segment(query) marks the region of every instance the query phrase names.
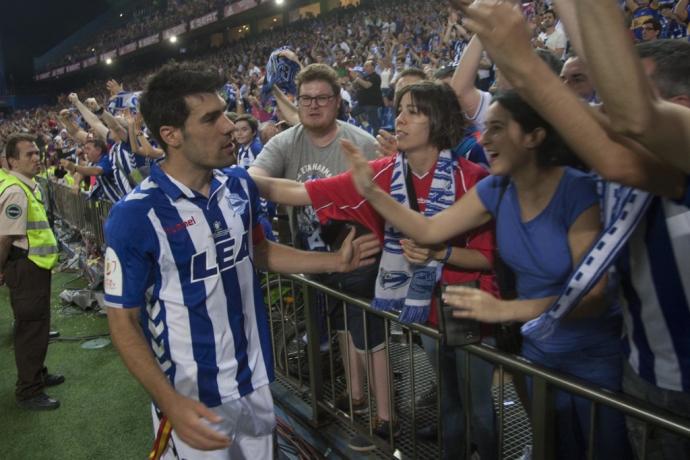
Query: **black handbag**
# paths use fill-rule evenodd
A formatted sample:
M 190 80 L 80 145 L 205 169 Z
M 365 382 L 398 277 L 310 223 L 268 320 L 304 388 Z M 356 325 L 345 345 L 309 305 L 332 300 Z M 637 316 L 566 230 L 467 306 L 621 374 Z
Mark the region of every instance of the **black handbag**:
M 523 323 L 515 322 L 497 323 L 494 329 L 494 334 L 496 342 L 496 347 L 500 350 L 508 353 L 519 354 L 521 350 L 522 340 L 521 327 Z M 503 260 L 497 252 L 494 261 L 494 269 L 500 294 L 502 299 L 509 300 L 517 298 L 516 277 L 513 271 Z M 501 189 L 498 202 L 495 221 L 497 222 L 498 211 L 509 182 L 509 177 L 504 177 L 501 182 Z

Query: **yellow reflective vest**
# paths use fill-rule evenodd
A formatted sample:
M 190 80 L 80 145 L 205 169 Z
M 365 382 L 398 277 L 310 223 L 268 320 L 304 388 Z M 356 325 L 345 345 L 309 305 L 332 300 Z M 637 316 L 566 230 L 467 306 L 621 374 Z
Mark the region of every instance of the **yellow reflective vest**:
M 23 190 L 27 197 L 28 202 L 27 219 L 26 227 L 29 250 L 28 251 L 28 258 L 38 266 L 45 269 L 51 269 L 57 264 L 59 251 L 57 241 L 50 227 L 45 208 L 43 204 L 40 190 L 37 186 L 33 192 L 24 182 L 12 175 L 5 172 L 0 172 L 0 196 L 8 188 L 13 185 L 17 185 Z

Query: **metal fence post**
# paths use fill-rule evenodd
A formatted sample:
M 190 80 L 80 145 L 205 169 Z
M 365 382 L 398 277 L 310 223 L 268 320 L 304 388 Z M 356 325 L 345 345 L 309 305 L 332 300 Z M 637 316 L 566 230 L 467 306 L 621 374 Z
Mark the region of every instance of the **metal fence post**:
M 305 304 L 305 315 L 307 335 L 307 347 L 309 374 L 310 394 L 310 400 L 312 411 L 312 417 L 311 422 L 313 426 L 318 426 L 319 420 L 319 403 L 323 398 L 323 393 L 320 343 L 319 312 L 318 306 L 315 303 L 312 289 L 309 286 L 303 285 L 303 292 Z
M 532 460 L 550 460 L 555 458 L 555 423 L 554 392 L 546 380 L 538 376 L 532 377 L 532 411 L 531 411 L 533 435 Z

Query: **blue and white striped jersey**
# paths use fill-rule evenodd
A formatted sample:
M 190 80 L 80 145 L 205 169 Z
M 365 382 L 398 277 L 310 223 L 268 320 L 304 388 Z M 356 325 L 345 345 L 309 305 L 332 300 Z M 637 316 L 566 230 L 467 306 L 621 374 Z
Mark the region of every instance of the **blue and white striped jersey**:
M 150 176 L 115 206 L 106 224 L 105 300 L 108 307 L 123 308 L 141 307 L 141 325 L 160 367 L 179 393 L 213 407 L 248 394 L 273 380 L 273 364 L 267 316 L 253 262 L 253 245 L 264 240 L 263 232 L 256 222 L 259 204 L 257 187 L 243 168 L 232 168 L 225 174 L 215 170 L 208 198 L 198 194 L 164 173 L 158 166 L 154 164 Z
M 672 200 L 658 197 L 654 198 L 646 214 L 630 238 L 617 263 L 616 267 L 620 277 L 626 336 L 626 352 L 630 365 L 644 379 L 664 389 L 686 392 L 690 391 L 690 302 L 690 265 L 686 258 L 690 253 L 690 188 L 681 200 Z
M 92 165 L 102 169 L 102 174 L 96 177 L 96 183 L 90 194 L 90 198 L 95 199 L 104 199 L 113 203 L 117 202 L 129 192 L 131 188 L 127 179 L 118 168 L 114 166 L 110 154 L 103 154 L 98 162 Z
M 255 159 L 260 153 L 263 148 L 263 145 L 257 134 L 248 145 L 240 145 L 238 149 L 237 158 L 237 164 L 245 169 L 249 168 Z

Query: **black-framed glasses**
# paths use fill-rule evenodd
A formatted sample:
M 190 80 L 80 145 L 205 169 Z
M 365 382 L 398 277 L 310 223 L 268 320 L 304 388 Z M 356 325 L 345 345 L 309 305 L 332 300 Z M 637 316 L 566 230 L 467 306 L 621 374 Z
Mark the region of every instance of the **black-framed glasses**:
M 312 105 L 312 101 L 316 101 L 316 105 L 320 107 L 326 106 L 331 99 L 335 97 L 335 95 L 319 95 L 314 97 L 305 95 L 301 95 L 296 99 L 300 105 L 304 107 L 309 107 Z

